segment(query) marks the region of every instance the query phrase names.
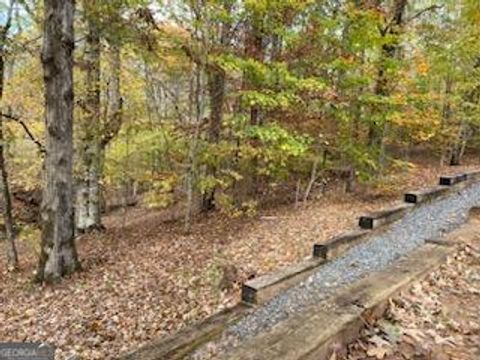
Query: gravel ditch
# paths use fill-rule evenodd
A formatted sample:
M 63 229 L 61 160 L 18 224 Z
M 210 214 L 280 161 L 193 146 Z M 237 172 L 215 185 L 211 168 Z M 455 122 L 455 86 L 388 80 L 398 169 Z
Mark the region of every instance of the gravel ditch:
M 364 277 L 370 272 L 381 270 L 402 256 L 424 244 L 426 240 L 440 237 L 465 223 L 468 217 L 469 209 L 473 206 L 480 205 L 480 184 L 474 184 L 455 192 L 440 200 L 416 207 L 397 222 L 392 225 L 388 230 L 353 248 L 337 259 L 320 267 L 318 271 L 305 281 L 279 295 L 243 318 L 225 331 L 223 338 L 215 344 L 209 344 L 207 348 L 202 348 L 190 358 L 194 359 L 205 359 L 210 357 L 213 353 L 230 348 L 270 328 L 307 307 L 325 300 L 338 288 L 349 284 Z

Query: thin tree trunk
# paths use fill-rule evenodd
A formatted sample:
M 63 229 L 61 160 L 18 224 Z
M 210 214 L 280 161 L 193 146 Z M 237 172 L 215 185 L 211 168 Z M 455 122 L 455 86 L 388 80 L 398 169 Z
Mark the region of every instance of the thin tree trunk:
M 121 55 L 120 46 L 116 44 L 111 43 L 107 54 L 107 72 L 108 76 L 107 85 L 107 102 L 105 114 L 104 125 L 101 136 L 98 152 L 98 180 L 97 184 L 98 194 L 92 194 L 90 204 L 97 202 L 96 207 L 89 210 L 96 218 L 100 219 L 95 229 L 100 230 L 105 229 L 101 221 L 101 211 L 103 207 L 101 205 L 104 201 L 103 192 L 100 184 L 103 179 L 106 148 L 111 141 L 117 136 L 121 129 L 123 122 L 123 118 L 122 114 L 123 108 L 123 99 L 121 93 Z
M 319 162 L 319 158 L 315 158 L 314 162 L 313 163 L 310 178 L 310 180 L 305 191 L 303 199 L 303 203 L 306 204 L 310 195 L 312 189 L 314 184 L 317 179 L 317 170 Z
M 162 105 L 158 98 L 157 94 L 155 80 L 149 65 L 145 60 L 144 68 L 145 76 L 145 93 L 148 115 L 150 123 L 152 128 L 157 124 L 160 119 L 161 115 L 161 107 Z
M 4 222 L 7 253 L 7 267 L 10 272 L 18 268 L 18 257 L 15 242 L 16 235 L 15 235 L 13 218 L 12 213 L 12 205 L 8 179 L 5 157 L 5 147 L 4 143 L 5 141 L 3 131 L 3 122 L 0 120 L 0 170 L 1 174 L 0 185 L 0 190 L 3 201 L 3 207 L 2 207 Z
M 263 63 L 265 59 L 264 38 L 262 20 L 252 17 L 249 22 L 245 37 L 245 55 L 248 59 L 252 59 L 260 63 Z M 241 200 L 257 196 L 259 188 L 260 178 L 257 172 L 258 162 L 257 156 L 251 159 L 251 167 L 253 171 L 245 176 L 240 186 L 240 191 L 242 195 L 240 195 Z M 256 103 L 249 108 L 250 125 L 257 126 L 262 124 L 262 112 L 260 108 Z M 254 78 L 249 78 L 244 75 L 242 86 L 242 90 L 253 91 L 257 90 L 258 86 Z M 258 146 L 254 141 L 250 141 L 250 144 L 254 147 Z
M 223 117 L 223 111 L 225 92 L 225 72 L 221 69 L 210 69 L 208 76 L 208 84 L 210 99 L 210 116 L 209 139 L 210 144 L 218 144 L 220 140 L 220 134 Z M 202 204 L 202 210 L 207 212 L 215 208 L 215 187 L 206 191 L 203 197 Z M 207 175 L 214 177 L 216 176 L 217 169 L 215 165 L 210 165 L 207 169 Z
M 391 81 L 389 78 L 385 63 L 389 60 L 399 56 L 399 51 L 400 45 L 398 40 L 393 40 L 395 42 L 382 45 L 380 64 L 377 75 L 375 90 L 375 95 L 386 97 L 390 95 L 391 91 Z M 405 24 L 405 12 L 408 4 L 408 0 L 395 0 L 393 4 L 392 20 L 388 22 L 385 28 L 381 30 L 381 34 L 383 37 L 392 36 L 399 36 Z M 385 123 L 380 124 L 376 123 L 372 123 L 369 128 L 368 137 L 368 143 L 370 147 L 379 150 L 379 161 L 384 163 L 385 154 L 384 139 L 384 135 L 389 131 L 385 128 L 389 126 Z M 386 110 L 381 107 L 377 110 L 377 115 L 381 114 Z
M 448 126 L 453 114 L 451 102 L 451 97 L 453 85 L 453 82 L 450 76 L 447 75 L 445 82 L 445 89 L 442 110 L 442 118 L 440 131 L 444 130 L 444 128 Z M 440 162 L 440 166 L 444 166 L 445 161 L 447 157 L 451 156 L 451 148 L 445 143 L 441 154 Z
M 100 184 L 103 153 L 99 139 L 90 146 L 92 154 L 92 159 L 88 173 L 88 213 L 87 230 L 104 230 L 101 220 L 101 188 Z
M 10 271 L 18 269 L 18 255 L 16 250 L 14 224 L 12 213 L 12 205 L 6 163 L 6 151 L 4 134 L 3 129 L 3 118 L 0 122 L 0 171 L 1 175 L 0 184 L 0 191 L 3 201 L 3 205 L 2 209 L 5 229 L 6 248 L 7 260 L 7 269 Z M 0 101 L 2 101 L 3 97 L 5 77 L 5 44 L 11 24 L 13 8 L 15 4 L 15 0 L 11 0 L 6 22 L 6 23 L 1 32 L 0 39 Z
M 224 69 L 214 64 L 208 64 L 207 68 L 208 84 L 208 88 L 210 99 L 210 115 L 209 142 L 212 144 L 218 144 L 220 140 L 225 98 L 226 86 L 226 75 Z M 221 24 L 219 40 L 221 48 L 225 49 L 229 47 L 230 39 L 231 26 L 227 20 Z M 202 210 L 207 211 L 214 209 L 215 205 L 215 196 L 216 188 L 214 187 L 204 194 L 202 202 Z M 217 172 L 217 167 L 214 165 L 210 165 L 207 169 L 207 175 L 215 177 Z M 232 9 L 232 5 L 227 2 L 224 5 L 224 9 L 226 13 L 230 13 Z
M 42 63 L 44 71 L 46 123 L 46 138 L 45 181 L 41 213 L 42 226 L 41 249 L 36 280 L 43 282 L 48 282 L 56 280 L 79 269 L 80 267 L 74 239 L 73 174 L 73 106 L 74 96 L 73 85 L 74 13 L 75 9 L 74 0 L 44 0 L 44 30 L 42 56 Z
M 201 94 L 202 90 L 202 66 L 198 64 L 196 65 L 195 82 L 195 93 L 194 97 L 195 105 L 195 128 L 192 140 L 190 145 L 188 159 L 188 167 L 186 175 L 186 187 L 187 201 L 184 222 L 184 232 L 189 233 L 190 232 L 194 201 L 194 191 L 195 179 L 197 168 L 196 163 L 197 149 L 200 130 L 202 111 L 202 98 Z
M 294 207 L 296 210 L 299 206 L 300 197 L 301 187 L 301 180 L 302 179 L 298 178 L 296 183 L 295 200 Z
M 458 138 L 454 142 L 451 148 L 451 154 L 449 164 L 451 166 L 457 166 L 461 165 L 461 160 L 463 156 L 468 139 L 469 131 L 468 126 L 465 121 L 462 121 L 458 133 Z
M 108 81 L 108 87 L 107 91 L 108 99 L 107 117 L 105 121 L 105 128 L 103 129 L 102 140 L 102 151 L 106 147 L 115 136 L 120 132 L 123 121 L 122 113 L 123 107 L 123 101 L 121 91 L 121 60 L 120 47 L 115 45 L 110 45 L 107 58 L 108 64 L 108 72 L 109 76 Z
M 262 30 L 256 22 L 252 19 L 246 40 L 246 46 L 245 51 L 247 57 L 255 60 L 261 63 L 264 61 L 264 51 Z M 250 125 L 261 125 L 261 118 L 260 109 L 258 105 L 254 105 L 250 107 Z M 253 84 L 249 84 L 249 90 L 255 90 L 256 86 Z
M 83 152 L 82 157 L 83 162 L 84 174 L 80 188 L 80 196 L 76 196 L 78 201 L 77 207 L 77 229 L 81 231 L 100 230 L 104 229 L 101 222 L 101 190 L 100 185 L 102 161 L 101 128 L 100 91 L 100 82 L 101 78 L 100 67 L 101 46 L 99 30 L 93 19 L 87 19 L 88 31 L 86 38 L 86 65 L 87 69 L 86 80 L 86 89 L 85 108 L 86 116 L 84 126 L 84 137 L 82 141 Z

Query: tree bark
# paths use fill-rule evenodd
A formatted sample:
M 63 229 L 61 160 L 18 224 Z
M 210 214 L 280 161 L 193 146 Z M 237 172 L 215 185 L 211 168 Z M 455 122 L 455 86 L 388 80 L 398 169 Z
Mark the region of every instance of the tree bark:
M 120 46 L 111 43 L 107 56 L 108 74 L 107 87 L 107 93 L 108 103 L 106 111 L 105 127 L 103 129 L 101 146 L 103 155 L 105 148 L 110 142 L 120 131 L 123 121 L 122 113 L 123 105 L 123 101 L 121 93 L 121 59 Z
M 223 123 L 223 112 L 225 97 L 226 75 L 224 69 L 218 66 L 207 66 L 208 86 L 210 101 L 210 123 L 208 136 L 210 144 L 218 144 L 220 140 L 222 121 Z M 203 197 L 202 204 L 202 211 L 208 211 L 214 209 L 215 205 L 215 197 L 216 187 L 206 192 Z M 220 36 L 220 46 L 223 51 L 225 47 L 227 47 L 230 40 L 229 35 L 231 25 L 225 22 L 222 25 Z M 213 164 L 207 168 L 207 175 L 212 176 L 216 176 L 217 168 Z M 226 4 L 225 9 L 229 13 L 232 9 Z
M 3 122 L 0 120 L 0 170 L 1 174 L 0 185 L 0 192 L 3 199 L 3 205 L 2 209 L 4 221 L 7 256 L 7 269 L 11 271 L 18 269 L 18 257 L 15 242 L 16 235 L 14 228 L 14 223 L 12 213 L 12 205 L 7 171 L 5 157 L 5 141 L 3 131 Z
M 261 63 L 264 61 L 263 31 L 259 23 L 261 22 L 260 20 L 252 19 L 250 24 L 250 28 L 247 33 L 245 43 L 245 54 L 247 58 L 253 59 Z M 254 105 L 250 107 L 250 125 L 261 125 L 261 118 L 260 109 L 258 105 Z M 257 86 L 254 84 L 249 84 L 248 86 L 250 90 L 256 90 Z
M 99 159 L 98 169 L 99 179 L 98 187 L 99 191 L 98 200 L 100 202 L 96 209 L 99 218 L 101 215 L 101 211 L 105 207 L 100 205 L 105 203 L 105 201 L 100 183 L 103 180 L 106 148 L 111 141 L 117 136 L 121 129 L 123 122 L 122 109 L 123 111 L 123 99 L 121 93 L 121 55 L 120 46 L 115 44 L 110 43 L 110 47 L 106 53 L 107 63 L 107 79 L 106 100 L 104 124 L 102 130 L 100 146 L 98 155 Z M 103 230 L 104 226 L 100 221 L 96 227 L 97 230 Z
M 220 140 L 223 117 L 223 112 L 225 97 L 226 75 L 224 69 L 214 62 L 210 62 L 207 56 L 195 53 L 190 47 L 185 46 L 184 50 L 196 65 L 198 69 L 204 69 L 207 76 L 207 88 L 209 96 L 210 117 L 209 122 L 208 139 L 211 144 L 218 144 Z M 229 45 L 231 38 L 231 25 L 228 20 L 221 23 L 220 29 L 214 38 L 212 45 L 223 53 Z M 207 189 L 203 195 L 202 193 L 201 206 L 201 211 L 209 211 L 215 209 L 215 197 L 216 187 L 211 189 Z M 206 176 L 216 177 L 217 168 L 216 164 L 209 164 L 206 168 Z M 227 13 L 231 13 L 232 5 L 228 2 L 223 3 L 223 10 Z M 198 105 L 198 98 L 194 99 L 190 98 L 190 113 L 194 114 L 193 107 L 194 102 Z M 198 19 L 201 19 L 200 8 L 193 9 Z M 203 49 L 201 50 L 206 50 L 205 39 L 202 39 Z M 193 87 L 193 81 L 190 85 L 191 89 L 190 94 L 194 94 Z M 197 110 L 194 115 L 198 118 L 199 113 Z M 197 86 L 198 91 L 198 74 L 196 74 Z M 199 123 L 199 119 L 197 119 L 197 127 Z M 200 39 L 197 33 L 196 38 Z
M 458 133 L 458 137 L 453 143 L 451 147 L 450 166 L 457 166 L 461 165 L 461 161 L 469 138 L 470 129 L 466 121 L 462 121 L 459 127 Z
M 44 0 L 44 27 L 42 57 L 42 62 L 44 74 L 45 94 L 46 130 L 46 151 L 44 175 L 45 179 L 41 213 L 42 233 L 40 255 L 36 280 L 42 282 L 49 282 L 54 281 L 79 269 L 80 265 L 74 241 L 73 173 L 73 103 L 74 99 L 73 82 L 74 18 L 75 5 L 73 0 Z
M 77 197 L 77 227 L 78 231 L 102 230 L 103 228 L 101 221 L 101 191 L 100 184 L 102 159 L 100 101 L 100 58 L 101 54 L 100 45 L 100 36 L 98 27 L 94 18 L 87 19 L 88 31 L 86 38 L 86 66 L 87 70 L 86 79 L 86 87 L 85 110 L 86 114 L 84 126 L 84 137 L 82 142 L 83 152 L 82 156 L 84 173 Z
M 399 45 L 397 39 L 393 42 L 382 45 L 380 64 L 377 75 L 375 90 L 375 95 L 386 97 L 390 95 L 391 91 L 391 82 L 388 76 L 385 64 L 389 59 L 392 59 L 398 56 Z M 408 4 L 408 0 L 395 0 L 393 5 L 392 18 L 381 31 L 381 35 L 384 37 L 391 36 L 398 36 L 401 32 L 405 24 L 405 12 Z M 372 123 L 369 128 L 368 137 L 368 144 L 372 147 L 380 150 L 380 159 L 384 158 L 384 152 L 383 139 L 386 132 L 386 124 Z M 384 109 L 377 109 L 378 113 L 382 113 Z M 379 3 L 375 5 L 379 7 Z
M 223 118 L 223 111 L 225 92 L 225 72 L 221 69 L 211 69 L 208 73 L 208 88 L 210 99 L 210 122 L 209 133 L 208 135 L 210 144 L 218 144 L 220 139 L 220 135 Z M 215 194 L 216 188 L 209 189 L 204 195 L 202 202 L 202 211 L 208 211 L 215 208 Z M 215 165 L 210 165 L 207 169 L 207 175 L 212 176 L 216 176 L 217 169 Z

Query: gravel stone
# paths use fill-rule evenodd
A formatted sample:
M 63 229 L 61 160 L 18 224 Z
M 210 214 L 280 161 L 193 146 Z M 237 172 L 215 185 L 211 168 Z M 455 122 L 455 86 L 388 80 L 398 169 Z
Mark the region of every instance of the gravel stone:
M 238 322 L 226 329 L 223 337 L 217 344 L 216 348 L 225 350 L 253 337 L 261 332 L 268 330 L 283 320 L 309 306 L 324 301 L 338 288 L 347 285 L 364 277 L 373 271 L 379 271 L 416 248 L 424 244 L 426 240 L 440 237 L 462 225 L 467 220 L 469 211 L 471 207 L 480 205 L 480 184 L 474 184 L 455 192 L 440 200 L 417 206 L 400 220 L 392 225 L 388 230 L 349 250 L 342 256 L 321 266 L 318 271 L 298 285 L 282 293 L 243 318 Z

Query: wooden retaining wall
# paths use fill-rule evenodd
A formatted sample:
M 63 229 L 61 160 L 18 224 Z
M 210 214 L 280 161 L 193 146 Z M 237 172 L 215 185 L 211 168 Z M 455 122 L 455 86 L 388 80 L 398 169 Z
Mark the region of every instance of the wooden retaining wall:
M 228 326 L 237 321 L 252 308 L 261 304 L 289 288 L 298 284 L 307 278 L 323 264 L 340 256 L 353 247 L 367 240 L 373 235 L 386 230 L 393 223 L 401 219 L 406 213 L 423 204 L 440 199 L 473 183 L 480 180 L 480 170 L 453 175 L 443 176 L 439 179 L 439 185 L 419 190 L 408 192 L 404 195 L 404 203 L 400 203 L 389 208 L 363 215 L 359 219 L 359 228 L 334 237 L 321 244 L 314 244 L 312 256 L 299 262 L 269 274 L 252 279 L 243 284 L 240 303 L 234 307 L 212 316 L 197 324 L 168 337 L 143 347 L 119 358 L 122 360 L 149 360 L 184 359 L 202 345 L 218 338 Z M 339 331 L 338 327 L 349 325 L 354 333 L 357 327 L 358 310 L 352 313 L 338 314 L 320 314 L 318 320 L 325 326 L 325 331 L 320 333 L 316 332 L 317 339 L 312 339 L 313 343 L 323 342 L 327 345 L 328 335 Z M 241 360 L 246 359 L 314 359 L 307 353 L 302 357 L 288 355 L 292 351 L 296 354 L 294 350 L 275 350 L 277 357 L 272 357 L 271 349 L 264 353 L 254 352 L 256 357 L 248 356 L 250 345 L 244 353 L 240 351 L 228 358 Z M 427 252 L 439 255 L 431 257 L 433 261 L 427 261 L 425 269 L 418 268 L 420 272 L 428 270 L 432 266 L 437 264 L 447 251 L 442 240 L 436 242 L 434 240 L 424 246 Z M 323 359 L 322 352 L 314 351 L 316 360 Z M 299 341 L 303 341 L 301 337 L 308 336 L 308 328 L 305 334 L 300 334 Z M 390 279 L 387 275 L 388 281 L 395 281 L 396 277 L 392 275 Z M 388 294 L 397 290 L 395 287 L 388 290 Z M 296 346 L 293 340 L 288 342 L 292 346 Z

